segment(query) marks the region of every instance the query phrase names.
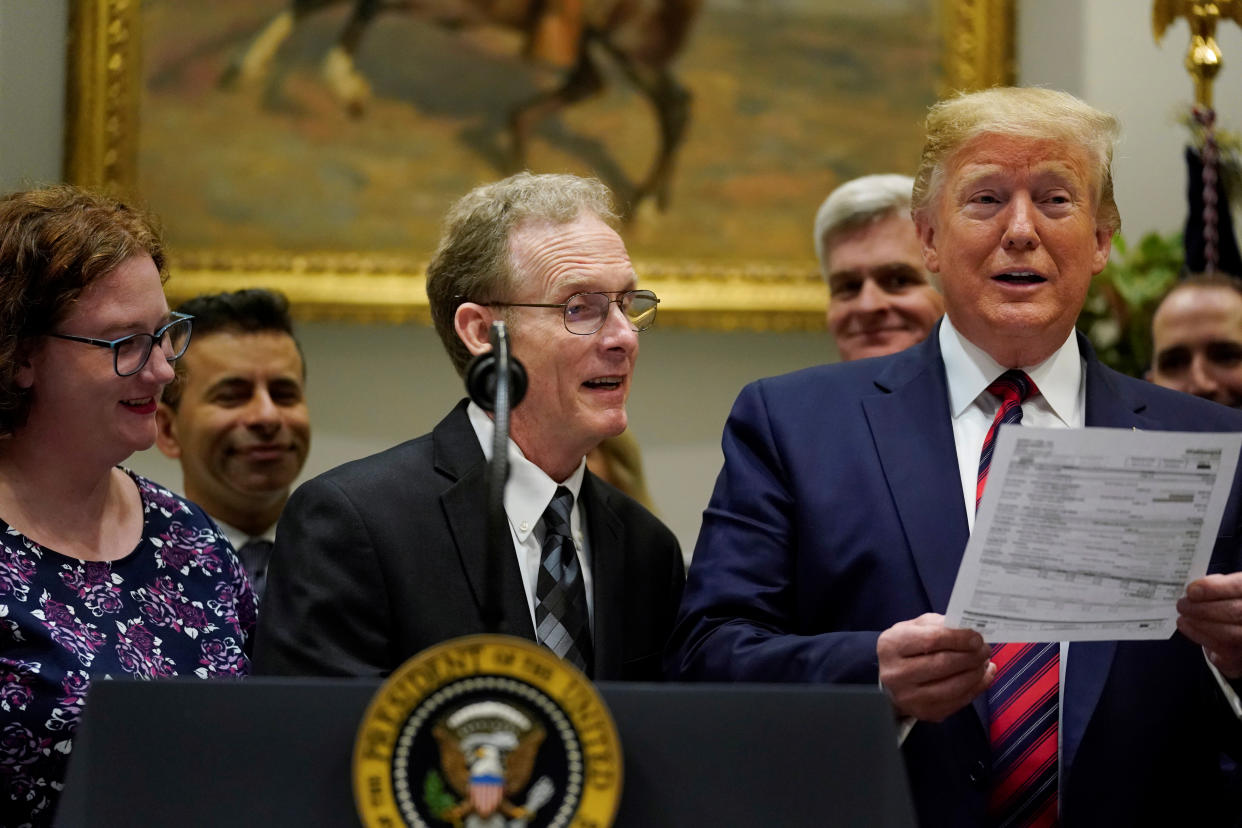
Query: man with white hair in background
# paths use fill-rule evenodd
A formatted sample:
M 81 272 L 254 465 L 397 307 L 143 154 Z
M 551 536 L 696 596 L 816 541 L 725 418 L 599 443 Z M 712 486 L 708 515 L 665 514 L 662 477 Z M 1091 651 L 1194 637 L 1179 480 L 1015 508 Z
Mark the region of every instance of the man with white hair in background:
M 814 225 L 814 245 L 830 295 L 826 316 L 829 329 L 844 361 L 892 354 L 924 340 L 944 311 L 943 300 L 924 267 L 921 247 L 910 212 L 913 179 L 905 175 L 881 174 L 856 178 L 836 187 L 819 208 Z

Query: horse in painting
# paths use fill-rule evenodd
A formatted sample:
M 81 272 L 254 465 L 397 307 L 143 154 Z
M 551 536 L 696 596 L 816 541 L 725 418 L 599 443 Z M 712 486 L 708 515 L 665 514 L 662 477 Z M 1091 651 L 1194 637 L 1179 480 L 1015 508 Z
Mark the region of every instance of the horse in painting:
M 656 155 L 646 175 L 634 189 L 631 210 L 650 197 L 661 211 L 667 207 L 677 154 L 684 139 L 690 113 L 691 94 L 672 73 L 671 64 L 683 48 L 704 0 L 290 0 L 290 6 L 269 21 L 232 61 L 221 80 L 223 85 L 263 83 L 280 48 L 305 17 L 326 7 L 349 3 L 348 21 L 322 62 L 322 75 L 334 95 L 352 115 L 361 116 L 371 95 L 370 85 L 354 62 L 364 32 L 381 11 L 400 10 L 446 26 L 493 25 L 518 31 L 526 58 L 561 68 L 560 84 L 516 105 L 509 113 L 508 123 L 514 166 L 524 168 L 530 135 L 538 122 L 605 89 L 600 60 L 611 59 L 654 108 L 659 140 Z

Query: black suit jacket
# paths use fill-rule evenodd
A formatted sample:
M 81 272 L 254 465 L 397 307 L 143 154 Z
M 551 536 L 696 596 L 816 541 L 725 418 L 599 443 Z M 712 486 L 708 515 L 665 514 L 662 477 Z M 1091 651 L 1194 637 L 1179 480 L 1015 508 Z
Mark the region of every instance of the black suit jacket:
M 261 674 L 340 676 L 385 676 L 422 649 L 458 636 L 485 632 L 482 614 L 486 559 L 486 462 L 462 401 L 430 434 L 332 470 L 300 486 L 287 503 L 280 520 L 256 642 L 255 671 Z M 657 680 L 660 676 L 660 655 L 671 630 L 684 582 L 684 567 L 679 547 L 672 533 L 642 506 L 588 472 L 579 493 L 589 537 L 594 596 L 594 677 L 598 680 Z M 501 566 L 503 620 L 500 632 L 534 640 L 534 631 L 516 557 L 510 549 Z

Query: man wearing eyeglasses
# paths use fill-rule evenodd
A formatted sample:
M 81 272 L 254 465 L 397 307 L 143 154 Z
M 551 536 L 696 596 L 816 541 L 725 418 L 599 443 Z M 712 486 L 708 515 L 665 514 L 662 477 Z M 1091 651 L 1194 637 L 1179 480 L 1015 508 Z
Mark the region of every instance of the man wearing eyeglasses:
M 683 559 L 673 534 L 640 505 L 588 472 L 584 457 L 599 441 L 622 432 L 641 332 L 653 324 L 659 299 L 639 288 L 625 246 L 615 231 L 610 195 L 600 182 L 570 176 L 522 174 L 473 190 L 450 209 L 440 243 L 427 272 L 432 318 L 457 372 L 463 376 L 472 357 L 488 352 L 491 322 L 502 319 L 509 327 L 512 353 L 526 367 L 529 389 L 511 415 L 510 474 L 505 503 L 513 549 L 501 559 L 502 617 L 500 632 L 538 641 L 597 680 L 656 680 L 684 583 Z M 486 459 L 492 451 L 493 423 L 480 407 L 463 400 L 427 435 L 326 473 L 296 490 L 280 521 L 257 642 L 256 670 L 271 674 L 384 676 L 420 650 L 450 638 L 485 631 L 486 531 Z

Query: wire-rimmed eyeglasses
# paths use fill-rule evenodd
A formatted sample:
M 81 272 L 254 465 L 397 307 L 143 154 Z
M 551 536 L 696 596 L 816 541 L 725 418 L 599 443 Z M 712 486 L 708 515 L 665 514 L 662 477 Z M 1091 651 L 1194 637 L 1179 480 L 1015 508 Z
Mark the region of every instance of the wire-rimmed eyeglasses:
M 488 302 L 482 304 L 495 307 L 513 307 L 558 308 L 563 310 L 565 328 L 573 335 L 592 335 L 603 327 L 612 304 L 617 304 L 629 321 L 633 330 L 639 332 L 647 330 L 654 323 L 659 300 L 655 293 L 649 290 L 631 290 L 615 292 L 590 292 L 575 294 L 563 303 L 548 304 L 544 303 L 522 303 Z
M 172 312 L 172 320 L 152 333 L 136 333 L 113 340 L 106 340 L 59 333 L 50 333 L 46 336 L 112 349 L 114 359 L 114 370 L 118 376 L 124 377 L 139 373 L 146 364 L 156 343 L 160 344 L 165 360 L 173 362 L 184 354 L 190 342 L 193 316 L 186 314 Z

